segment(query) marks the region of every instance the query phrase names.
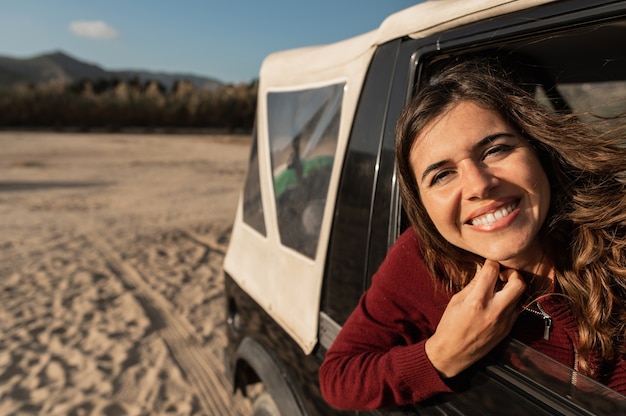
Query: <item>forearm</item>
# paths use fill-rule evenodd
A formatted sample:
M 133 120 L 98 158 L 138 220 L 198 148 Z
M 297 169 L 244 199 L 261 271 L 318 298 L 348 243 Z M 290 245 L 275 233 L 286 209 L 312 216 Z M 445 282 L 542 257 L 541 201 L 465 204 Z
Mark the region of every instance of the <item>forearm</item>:
M 450 387 L 446 385 L 430 362 L 424 350 L 425 340 L 412 345 L 393 347 L 386 352 L 358 351 L 351 345 L 342 345 L 338 348 L 330 348 L 319 374 L 321 387 L 323 396 L 332 406 L 343 409 L 365 410 L 420 402 L 437 394 L 451 391 Z
M 418 242 L 411 231 L 407 230 L 398 240 L 372 280 L 372 286 L 361 298 L 356 308 L 345 323 L 336 340 L 328 351 L 319 373 L 320 385 L 325 399 L 333 406 L 344 409 L 371 409 L 420 402 L 438 393 L 450 391 L 427 357 L 424 348 L 425 340 L 434 333 L 449 298 L 442 286 L 434 287 L 435 282 L 428 273 L 419 256 Z

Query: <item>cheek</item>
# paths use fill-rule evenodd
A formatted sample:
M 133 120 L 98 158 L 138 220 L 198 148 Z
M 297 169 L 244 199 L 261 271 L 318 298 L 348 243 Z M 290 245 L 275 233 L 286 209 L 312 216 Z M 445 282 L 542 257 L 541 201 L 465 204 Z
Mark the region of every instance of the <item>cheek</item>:
M 450 196 L 446 194 L 432 192 L 430 193 L 426 192 L 421 194 L 421 201 L 429 217 L 439 232 L 444 236 L 447 234 L 446 230 L 448 230 L 456 224 L 455 218 L 456 209 Z
M 542 222 L 546 218 L 551 202 L 551 193 L 550 184 L 548 179 L 542 170 L 542 174 L 538 184 L 538 193 L 540 200 L 540 213 Z
M 527 189 L 528 192 L 536 205 L 537 210 L 537 214 L 541 223 L 545 220 L 550 205 L 551 195 L 550 184 L 547 176 L 540 163 L 536 158 L 532 156 L 524 162 L 528 168 L 522 173 L 521 171 L 519 177 L 525 179 L 518 184 Z
M 534 193 L 538 196 L 542 204 L 549 205 L 551 196 L 550 185 L 548 178 L 542 166 L 536 158 L 532 158 L 527 164 L 529 167 L 526 177 L 529 184 Z

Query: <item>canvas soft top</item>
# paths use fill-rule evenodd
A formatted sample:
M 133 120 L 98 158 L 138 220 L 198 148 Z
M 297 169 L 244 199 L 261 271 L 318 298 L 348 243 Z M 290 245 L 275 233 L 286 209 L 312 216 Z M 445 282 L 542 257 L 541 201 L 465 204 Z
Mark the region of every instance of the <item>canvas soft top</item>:
M 391 40 L 406 36 L 413 38 L 422 38 L 437 32 L 488 18 L 505 14 L 547 3 L 555 0 L 430 0 L 395 13 L 386 18 L 378 28 L 366 33 L 340 42 L 324 45 L 293 49 L 274 53 L 267 56 L 261 67 L 260 78 L 266 85 L 283 86 L 293 83 L 314 82 L 318 74 L 356 59 L 376 47 Z

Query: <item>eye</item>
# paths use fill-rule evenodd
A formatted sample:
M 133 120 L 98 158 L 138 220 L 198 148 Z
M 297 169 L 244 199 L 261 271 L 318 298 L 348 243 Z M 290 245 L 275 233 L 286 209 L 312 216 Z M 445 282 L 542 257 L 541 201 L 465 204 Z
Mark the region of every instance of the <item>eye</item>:
M 498 144 L 488 147 L 483 154 L 483 160 L 492 157 L 500 156 L 504 156 L 510 153 L 514 148 L 514 146 L 506 144 Z
M 430 186 L 433 186 L 441 183 L 452 174 L 455 172 L 451 170 L 442 170 L 433 175 L 433 176 L 430 182 Z

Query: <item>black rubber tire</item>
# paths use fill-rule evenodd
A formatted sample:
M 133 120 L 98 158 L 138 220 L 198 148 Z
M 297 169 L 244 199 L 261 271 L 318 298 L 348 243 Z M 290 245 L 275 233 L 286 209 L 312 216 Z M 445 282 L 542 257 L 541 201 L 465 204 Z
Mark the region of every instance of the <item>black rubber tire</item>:
M 270 394 L 265 391 L 257 396 L 253 403 L 253 416 L 282 416 L 274 400 Z

